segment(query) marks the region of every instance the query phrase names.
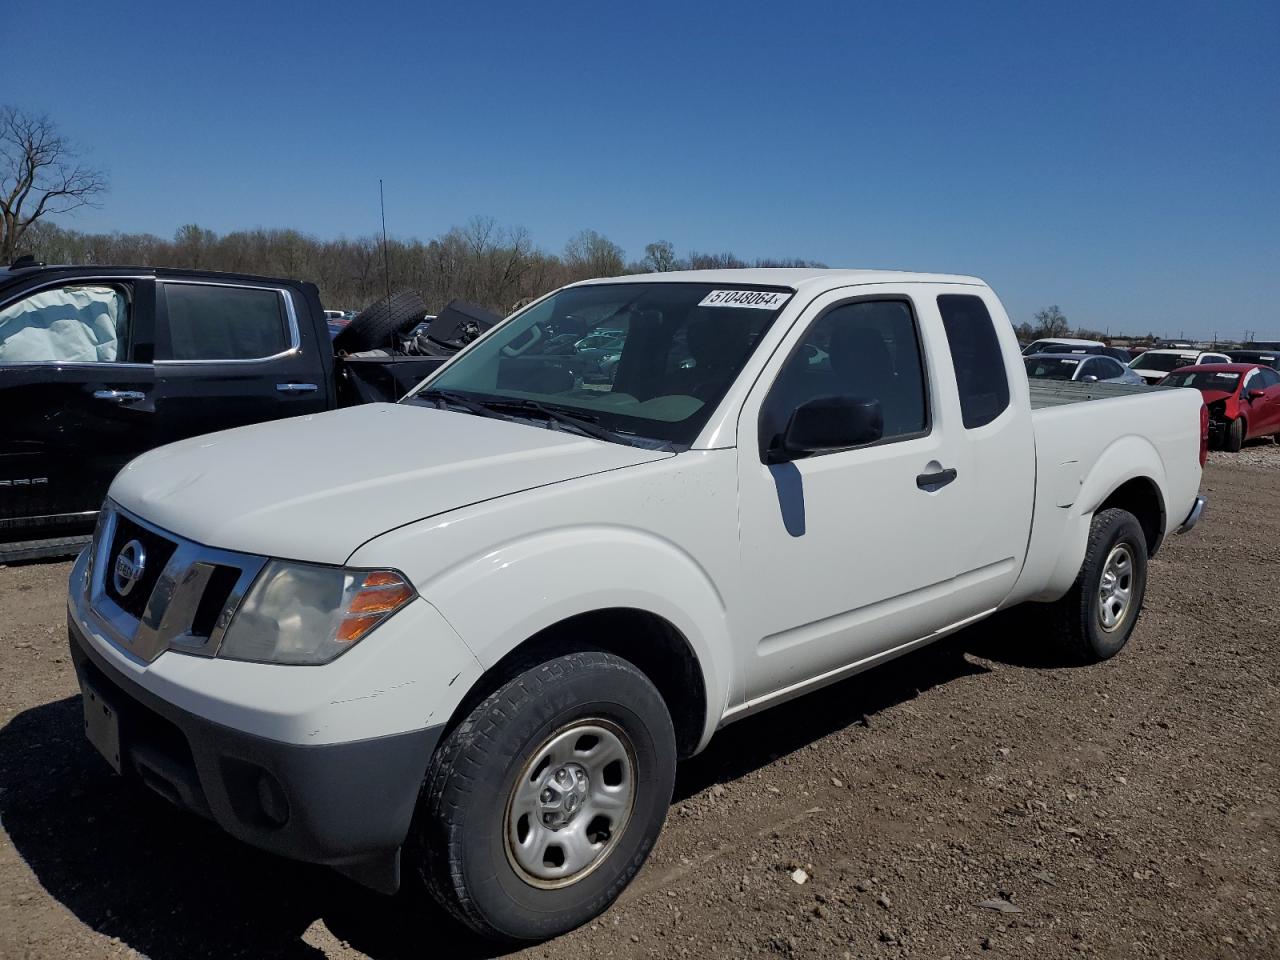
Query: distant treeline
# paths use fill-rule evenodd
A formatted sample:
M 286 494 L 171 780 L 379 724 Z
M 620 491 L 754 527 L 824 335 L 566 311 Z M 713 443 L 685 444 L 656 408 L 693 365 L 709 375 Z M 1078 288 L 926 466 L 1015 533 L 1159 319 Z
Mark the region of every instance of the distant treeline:
M 505 314 L 520 302 L 576 280 L 633 273 L 702 268 L 824 266 L 802 259 L 761 259 L 746 262 L 731 253 L 690 252 L 680 257 L 666 240 L 648 244 L 642 258 L 628 263 L 621 247 L 592 229 L 574 235 L 559 255 L 539 249 L 523 227 L 503 227 L 491 218 L 478 217 L 431 240 L 389 239 L 386 253 L 392 290 L 416 289 L 433 311 L 457 297 Z M 295 278 L 317 283 L 326 308 L 359 309 L 385 295 L 384 254 L 380 237 L 324 240 L 289 229 L 256 229 L 220 234 L 193 224 L 181 227 L 170 240 L 146 233 L 83 233 L 43 221 L 33 224 L 22 239 L 20 253 L 28 253 L 47 263 L 160 266 L 200 269 Z

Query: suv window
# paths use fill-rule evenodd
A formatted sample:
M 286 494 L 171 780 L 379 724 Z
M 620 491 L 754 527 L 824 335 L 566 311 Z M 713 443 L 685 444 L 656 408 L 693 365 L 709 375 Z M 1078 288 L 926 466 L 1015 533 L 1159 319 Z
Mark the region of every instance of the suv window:
M 162 287 L 167 308 L 169 348 L 167 359 L 182 360 L 239 360 L 267 358 L 286 350 L 290 344 L 281 293 L 277 290 L 200 284 L 166 283 Z
M 46 362 L 101 362 L 124 361 L 127 357 L 130 302 L 125 289 L 108 285 L 76 284 L 32 293 L 0 310 L 0 363 Z
M 937 301 L 946 332 L 957 382 L 963 423 L 966 429 L 980 427 L 996 419 L 1009 405 L 1010 395 L 1004 359 L 989 311 L 980 296 L 948 294 L 939 296 Z
M 762 454 L 779 443 L 795 409 L 813 399 L 830 396 L 872 397 L 880 401 L 884 424 L 882 440 L 901 439 L 927 431 L 928 423 L 924 368 L 916 323 L 908 303 L 899 300 L 887 301 L 859 301 L 836 306 L 814 321 L 780 370 L 761 409 L 759 429 Z

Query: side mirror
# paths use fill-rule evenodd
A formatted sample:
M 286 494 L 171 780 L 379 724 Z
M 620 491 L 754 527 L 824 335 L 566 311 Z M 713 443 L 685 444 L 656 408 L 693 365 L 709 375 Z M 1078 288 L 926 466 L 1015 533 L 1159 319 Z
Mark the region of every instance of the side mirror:
M 767 458 L 770 463 L 787 462 L 814 454 L 843 449 L 875 442 L 883 436 L 883 419 L 879 400 L 865 397 L 830 396 L 813 398 L 793 411 L 783 436 L 781 446 L 770 450 Z
M 1251 401 L 1260 400 L 1265 398 L 1266 394 L 1265 389 L 1253 388 L 1247 392 L 1247 398 Z
M 1085 382 L 1090 383 L 1098 382 L 1099 378 L 1094 375 L 1086 375 L 1080 378 L 1081 382 Z

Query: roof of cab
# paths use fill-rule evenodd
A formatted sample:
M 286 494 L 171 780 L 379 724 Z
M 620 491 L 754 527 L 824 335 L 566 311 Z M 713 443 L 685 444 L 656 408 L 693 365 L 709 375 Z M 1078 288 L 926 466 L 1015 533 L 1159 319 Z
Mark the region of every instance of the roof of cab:
M 970 276 L 868 269 L 794 268 L 745 268 L 678 271 L 638 274 L 586 280 L 574 285 L 641 282 L 689 282 L 734 285 L 759 285 L 789 288 L 798 291 L 805 288 L 836 288 L 845 286 L 880 283 L 925 283 L 971 285 L 986 285 L 981 279 Z

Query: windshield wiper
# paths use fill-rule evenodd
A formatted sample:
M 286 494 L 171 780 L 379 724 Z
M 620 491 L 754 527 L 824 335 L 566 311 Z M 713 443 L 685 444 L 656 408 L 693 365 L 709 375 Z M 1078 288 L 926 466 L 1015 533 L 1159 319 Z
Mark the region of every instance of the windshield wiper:
M 609 442 L 633 445 L 627 436 L 597 425 L 598 418 L 590 414 L 573 412 L 551 407 L 530 399 L 491 397 L 474 398 L 449 390 L 429 389 L 416 397 L 435 402 L 438 408 L 444 403 L 452 404 L 477 415 L 495 418 L 507 419 L 510 414 L 527 415 L 531 413 L 550 421 L 569 427 L 594 438 Z
M 424 399 L 428 401 L 435 401 L 435 406 L 439 409 L 446 403 L 461 407 L 471 413 L 484 417 L 506 419 L 502 413 L 455 392 L 446 390 L 430 389 L 418 395 L 414 399 Z
M 598 425 L 598 417 L 586 413 L 570 412 L 558 407 L 552 407 L 530 399 L 510 398 L 486 398 L 477 402 L 496 410 L 510 410 L 535 413 L 550 421 L 578 430 L 585 434 L 604 441 L 631 445 L 630 440 L 624 435 Z

